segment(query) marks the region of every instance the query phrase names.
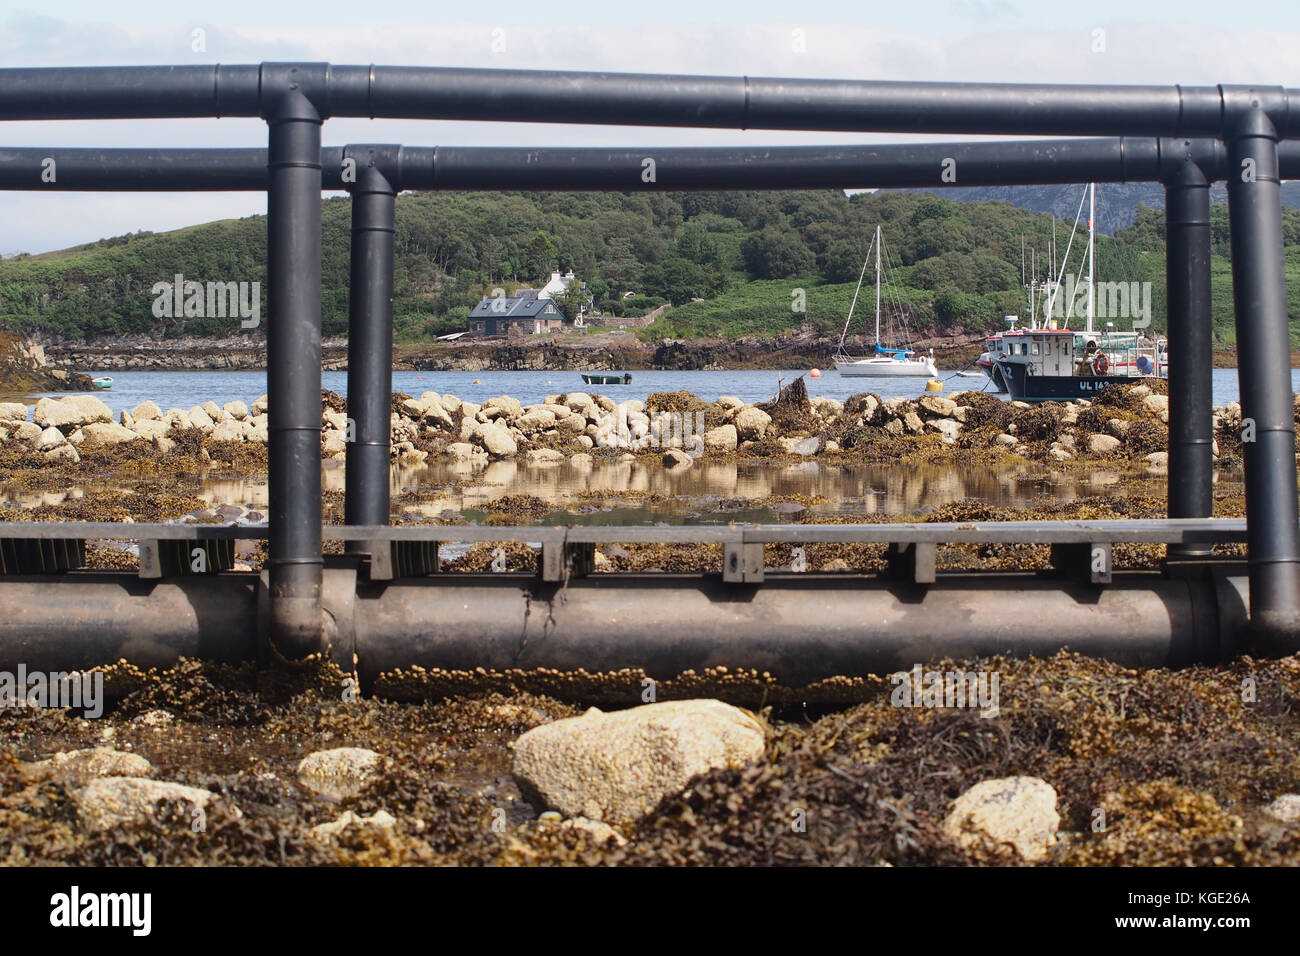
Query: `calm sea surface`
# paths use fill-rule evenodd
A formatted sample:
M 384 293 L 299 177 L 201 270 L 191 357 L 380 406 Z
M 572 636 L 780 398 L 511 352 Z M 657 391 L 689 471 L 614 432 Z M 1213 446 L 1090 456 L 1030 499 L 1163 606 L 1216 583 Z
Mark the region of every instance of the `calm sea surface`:
M 709 402 L 722 395 L 733 395 L 747 402 L 766 401 L 775 395 L 779 383 L 788 384 L 806 371 L 633 371 L 631 386 L 586 386 L 577 371 L 394 372 L 393 389 L 415 396 L 430 390 L 477 402 L 499 395 L 513 396 L 525 404 L 542 401 L 547 395 L 575 391 L 597 392 L 616 399 L 643 398 L 654 392 L 687 390 Z M 219 404 L 239 399 L 249 404 L 267 391 L 265 371 L 121 371 L 114 373 L 112 389 L 96 393 L 116 413 L 150 399 L 165 410 L 172 407 L 187 408 L 211 400 Z M 805 378 L 810 396 L 825 396 L 841 400 L 859 392 L 873 392 L 883 397 L 915 397 L 923 394 L 925 379 L 879 379 L 843 378 L 831 369 L 818 378 Z M 1213 403 L 1219 405 L 1238 399 L 1237 370 L 1216 368 L 1213 373 Z M 954 377 L 952 372 L 941 373 L 945 394 L 985 388 L 986 380 L 981 377 Z M 324 372 L 323 387 L 347 396 L 347 372 Z M 1292 390 L 1300 392 L 1300 371 L 1292 371 Z

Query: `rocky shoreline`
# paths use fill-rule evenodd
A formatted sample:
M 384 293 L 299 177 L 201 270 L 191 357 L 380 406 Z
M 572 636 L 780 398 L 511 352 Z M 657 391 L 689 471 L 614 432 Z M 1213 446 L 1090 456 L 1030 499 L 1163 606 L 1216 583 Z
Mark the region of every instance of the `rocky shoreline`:
M 529 465 L 590 466 L 596 459 L 661 460 L 666 468 L 689 468 L 697 460 L 729 457 L 893 461 L 958 457 L 995 462 L 1003 458 L 1048 462 L 1122 461 L 1157 472 L 1167 465 L 1168 401 L 1165 382 L 1110 387 L 1089 400 L 1034 405 L 1004 401 L 982 392 L 927 394 L 914 400 L 863 393 L 843 401 L 809 396 L 800 378 L 769 403 L 750 404 L 728 395 L 709 403 L 688 392 L 660 393 L 619 402 L 600 394 L 573 392 L 548 396 L 544 402 L 526 405 L 507 395 L 478 404 L 431 391 L 417 397 L 393 394 L 390 438 L 392 460 L 411 467 L 437 458 L 483 468 L 492 460 L 516 458 Z M 268 440 L 267 397 L 261 397 L 250 408 L 240 401 L 164 410 L 148 400 L 114 420 L 109 408 L 94 395 L 76 395 L 61 399 L 43 398 L 31 410 L 23 403 L 0 403 L 0 450 L 75 463 L 85 448 L 127 446 L 137 452 L 170 453 L 180 441 L 186 448 L 242 446 L 263 454 Z M 344 398 L 324 391 L 321 409 L 321 458 L 343 461 L 354 430 Z M 1241 407 L 1236 402 L 1214 409 L 1215 458 L 1229 465 L 1240 458 Z

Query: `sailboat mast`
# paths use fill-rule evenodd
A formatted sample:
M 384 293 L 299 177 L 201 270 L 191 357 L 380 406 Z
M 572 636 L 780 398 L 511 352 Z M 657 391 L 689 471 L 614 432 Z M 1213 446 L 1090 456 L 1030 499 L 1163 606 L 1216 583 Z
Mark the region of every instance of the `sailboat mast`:
M 879 331 L 880 317 L 881 287 L 881 226 L 878 224 L 876 232 L 876 286 L 875 337 L 877 348 L 879 347 L 880 337 Z
M 1087 333 L 1092 334 L 1094 317 L 1095 295 L 1095 183 L 1091 183 L 1089 194 L 1089 234 L 1088 238 L 1089 280 L 1089 285 L 1087 309 Z

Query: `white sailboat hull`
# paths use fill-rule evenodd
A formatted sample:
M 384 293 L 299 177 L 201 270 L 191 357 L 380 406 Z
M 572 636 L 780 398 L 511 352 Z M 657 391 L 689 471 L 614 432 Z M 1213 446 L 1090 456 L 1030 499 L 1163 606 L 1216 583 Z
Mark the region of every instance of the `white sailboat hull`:
M 840 375 L 848 377 L 870 377 L 875 378 L 916 377 L 935 378 L 938 373 L 932 360 L 926 358 L 902 360 L 884 357 L 875 357 L 854 361 L 836 360 L 836 368 Z

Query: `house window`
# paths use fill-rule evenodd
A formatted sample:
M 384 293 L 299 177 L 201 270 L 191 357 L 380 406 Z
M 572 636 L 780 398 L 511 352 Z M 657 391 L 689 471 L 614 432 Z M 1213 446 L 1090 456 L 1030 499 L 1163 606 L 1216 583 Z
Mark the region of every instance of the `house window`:
M 1035 355 L 1039 355 L 1039 344 L 1035 342 L 1032 344 L 1031 353 Z

